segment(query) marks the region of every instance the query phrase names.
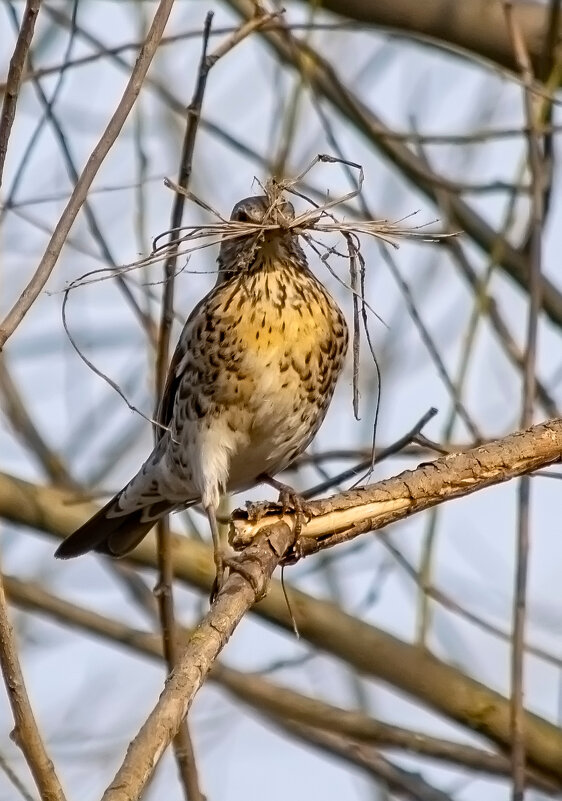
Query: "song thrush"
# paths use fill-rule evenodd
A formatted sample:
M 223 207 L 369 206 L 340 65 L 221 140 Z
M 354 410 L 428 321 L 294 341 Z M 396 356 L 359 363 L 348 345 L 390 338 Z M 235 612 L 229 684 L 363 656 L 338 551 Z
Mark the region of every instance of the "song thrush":
M 280 228 L 265 230 L 258 227 L 241 236 L 222 240 L 218 262 L 218 277 L 214 287 L 196 306 L 188 318 L 171 361 L 159 414 L 160 423 L 167 428 L 141 469 L 117 495 L 59 546 L 55 556 L 68 559 L 92 550 L 117 557 L 131 551 L 163 515 L 200 502 L 207 513 L 213 537 L 218 583 L 222 577 L 222 558 L 215 515 L 221 493 L 245 490 L 260 482 L 270 483 L 284 491 L 288 488 L 272 479 L 306 449 L 323 421 L 341 371 L 348 342 L 346 321 L 335 301 L 310 270 L 296 233 L 289 227 L 295 213 L 291 203 L 259 196 L 245 199 L 235 205 L 230 219 L 236 222 L 277 224 Z

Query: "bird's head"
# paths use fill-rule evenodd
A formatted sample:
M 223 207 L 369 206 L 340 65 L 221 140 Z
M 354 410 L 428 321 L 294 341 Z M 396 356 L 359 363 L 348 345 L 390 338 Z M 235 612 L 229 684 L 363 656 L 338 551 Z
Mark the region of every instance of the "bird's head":
M 266 195 L 248 197 L 235 204 L 230 217 L 231 221 L 257 226 L 237 236 L 226 236 L 222 241 L 218 260 L 219 266 L 218 283 L 234 274 L 258 268 L 268 262 L 283 258 L 304 257 L 296 235 L 288 225 L 295 219 L 295 211 L 291 202 L 281 199 L 273 202 Z M 265 225 L 275 225 L 280 227 L 269 230 L 259 227 Z

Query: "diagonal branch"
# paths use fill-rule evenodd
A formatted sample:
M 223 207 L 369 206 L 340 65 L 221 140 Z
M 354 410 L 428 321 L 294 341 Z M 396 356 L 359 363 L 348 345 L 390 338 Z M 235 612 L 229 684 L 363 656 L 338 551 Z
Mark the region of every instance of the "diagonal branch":
M 99 141 L 92 152 L 76 184 L 69 200 L 55 228 L 42 258 L 33 276 L 16 302 L 0 325 L 0 351 L 29 310 L 45 285 L 53 270 L 72 226 L 87 197 L 88 191 L 104 160 L 118 136 L 140 92 L 147 72 L 158 47 L 173 5 L 174 0 L 160 0 L 147 36 L 118 105 Z
M 249 581 L 236 572 L 232 572 L 206 617 L 194 631 L 155 707 L 128 748 L 126 756 L 113 781 L 104 794 L 101 801 L 136 801 L 141 795 L 152 775 L 164 751 L 175 735 L 192 702 L 221 650 L 225 646 L 234 630 L 256 599 L 256 594 Z M 243 557 L 245 571 L 254 570 L 257 580 L 267 582 L 281 559 L 292 543 L 293 535 L 286 525 L 280 524 L 264 530 L 260 536 Z
M 502 777 L 509 776 L 510 762 L 506 756 L 453 740 L 434 737 L 423 732 L 406 729 L 380 721 L 355 710 L 351 711 L 299 693 L 287 687 L 283 687 L 255 673 L 247 674 L 216 661 L 208 678 L 226 690 L 237 700 L 251 707 L 276 725 L 288 720 L 340 734 L 358 741 L 382 748 L 393 748 L 409 754 L 424 756 L 479 773 Z M 101 638 L 125 647 L 136 654 L 161 660 L 163 656 L 161 637 L 148 632 L 132 629 L 125 624 L 84 608 L 54 595 L 35 582 L 23 581 L 10 576 L 3 576 L 8 600 L 17 607 Z M 528 782 L 548 793 L 559 792 L 560 782 L 554 782 L 538 772 L 527 769 Z M 181 636 L 187 639 L 189 632 L 184 629 Z
M 27 0 L 23 17 L 15 48 L 10 63 L 2 108 L 0 115 L 0 188 L 2 184 L 2 179 L 9 139 L 15 116 L 17 103 L 28 52 L 30 48 L 36 21 L 42 0 Z
M 345 661 L 359 671 L 390 684 L 461 724 L 482 734 L 506 750 L 511 744 L 509 703 L 506 698 L 424 651 L 345 613 L 336 606 L 291 589 L 291 603 L 301 636 L 317 647 Z M 426 507 L 423 500 L 425 491 L 431 505 L 442 501 L 441 492 L 451 499 L 559 460 L 562 449 L 562 420 L 555 420 L 462 454 L 449 456 L 405 473 L 398 479 L 390 479 L 351 493 L 344 493 L 312 505 L 321 514 L 328 514 L 327 505 L 346 514 L 369 493 L 380 514 L 373 520 L 374 509 L 368 509 L 368 523 L 376 526 Z M 71 533 L 92 510 L 91 504 L 72 504 L 72 494 L 67 491 L 34 485 L 0 473 L 0 517 L 61 537 Z M 524 717 L 525 741 L 529 764 L 555 777 L 562 778 L 562 736 L 557 726 L 526 711 Z M 214 580 L 214 569 L 210 548 L 192 540 L 175 536 L 173 543 L 175 573 L 177 578 L 208 592 Z M 279 581 L 272 581 L 268 594 L 254 610 L 257 614 L 289 632 L 294 628 Z M 156 564 L 155 546 L 147 537 L 130 557 L 135 563 L 153 568 Z M 389 491 L 393 486 L 402 493 L 398 508 Z M 308 541 L 317 542 L 313 537 L 301 537 L 301 546 Z M 308 525 L 319 519 L 317 515 Z
M 65 796 L 54 767 L 46 751 L 31 707 L 18 657 L 17 646 L 13 629 L 8 616 L 8 608 L 1 573 L 0 576 L 0 666 L 13 715 L 15 726 L 11 736 L 23 753 L 41 796 L 44 801 L 65 801 Z
M 389 524 L 447 501 L 532 472 L 540 468 L 560 461 L 562 450 L 562 419 L 556 419 L 507 436 L 461 453 L 448 455 L 391 478 L 328 498 L 310 504 L 311 517 L 302 526 L 296 549 L 296 556 L 305 556 L 354 538 L 359 534 L 380 529 Z M 252 540 L 261 526 L 282 520 L 290 525 L 294 517 L 291 513 L 281 514 L 279 504 L 270 503 L 262 520 L 251 520 L 252 511 L 235 510 L 231 532 L 231 544 L 236 548 L 241 548 Z
M 325 730 L 293 721 L 284 721 L 280 725 L 290 734 L 306 742 L 312 742 L 329 754 L 348 760 L 382 783 L 394 795 L 412 801 L 454 801 L 452 796 L 432 786 L 418 773 L 408 771 L 394 764 L 381 754 L 379 749 L 330 730 Z

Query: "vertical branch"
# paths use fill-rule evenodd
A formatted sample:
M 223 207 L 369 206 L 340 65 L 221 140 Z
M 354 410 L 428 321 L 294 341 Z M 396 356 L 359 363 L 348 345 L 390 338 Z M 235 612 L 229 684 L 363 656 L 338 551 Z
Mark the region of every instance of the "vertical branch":
M 521 428 L 532 424 L 536 384 L 535 371 L 538 333 L 538 318 L 542 300 L 541 279 L 543 209 L 543 162 L 537 116 L 535 112 L 533 93 L 534 76 L 527 48 L 513 13 L 511 0 L 504 0 L 504 12 L 514 52 L 522 77 L 524 88 L 524 105 L 528 131 L 528 159 L 532 185 L 531 202 L 531 220 L 529 244 L 530 275 L 529 280 L 529 305 L 521 419 Z M 528 475 L 520 479 L 518 498 L 517 551 L 513 615 L 513 635 L 511 677 L 512 691 L 511 700 L 513 793 L 513 801 L 523 801 L 525 786 L 524 697 L 524 648 L 530 525 L 530 507 L 531 483 Z
M 9 619 L 6 599 L 1 571 L 0 572 L 0 666 L 13 715 L 15 726 L 11 736 L 22 751 L 32 774 L 41 797 L 45 801 L 65 801 L 65 796 L 52 763 L 46 751 L 31 708 L 17 654 L 17 646 L 13 629 Z
M 2 179 L 8 144 L 13 123 L 22 80 L 23 71 L 27 60 L 27 54 L 31 44 L 37 17 L 42 0 L 27 0 L 24 14 L 9 68 L 4 99 L 0 116 L 0 188 L 2 184 Z
M 174 571 L 170 543 L 169 518 L 166 517 L 158 522 L 156 534 L 159 577 L 156 591 L 166 664 L 170 674 L 179 658 L 174 611 L 173 592 Z M 208 73 L 211 65 L 207 53 L 213 15 L 210 11 L 206 16 L 203 34 L 202 52 L 199 66 L 198 77 L 192 101 L 188 108 L 188 120 L 183 141 L 179 168 L 178 185 L 185 191 L 188 187 L 192 171 L 194 149 Z M 170 337 L 174 314 L 174 289 L 177 258 L 177 250 L 172 249 L 164 264 L 164 281 L 156 363 L 156 395 L 159 407 L 164 390 L 168 365 Z M 187 798 L 191 801 L 202 801 L 203 797 L 199 786 L 197 766 L 187 718 L 182 723 L 173 742 L 178 767 Z M 169 244 L 177 242 L 182 221 L 186 195 L 181 192 L 176 192 L 171 214 Z M 156 441 L 160 438 L 162 431 L 158 425 L 154 431 Z M 157 410 L 155 417 L 167 425 L 167 421 L 161 420 Z
M 179 239 L 185 201 L 191 176 L 194 150 L 208 74 L 217 61 L 251 33 L 276 18 L 278 14 L 266 14 L 258 7 L 254 18 L 238 27 L 212 54 L 207 54 L 213 15 L 210 11 L 206 18 L 203 34 L 202 53 L 199 66 L 198 77 L 191 104 L 188 108 L 188 120 L 183 142 L 177 183 L 180 190 L 176 193 L 171 215 L 169 246 Z M 173 564 L 170 546 L 168 519 L 159 522 L 157 529 L 157 549 L 159 576 L 156 592 L 162 630 L 164 654 L 170 672 L 177 663 L 179 658 L 175 628 L 173 594 Z M 164 266 L 164 284 L 156 365 L 156 394 L 160 403 L 165 384 L 168 365 L 170 334 L 173 320 L 174 282 L 177 260 L 177 250 L 172 248 Z M 199 788 L 194 751 L 186 719 L 182 724 L 174 741 L 174 746 L 179 768 L 188 797 L 193 801 L 204 798 Z M 155 430 L 155 437 L 160 436 L 161 430 L 159 426 Z M 157 411 L 156 416 L 160 423 L 167 424 L 168 421 L 161 420 Z

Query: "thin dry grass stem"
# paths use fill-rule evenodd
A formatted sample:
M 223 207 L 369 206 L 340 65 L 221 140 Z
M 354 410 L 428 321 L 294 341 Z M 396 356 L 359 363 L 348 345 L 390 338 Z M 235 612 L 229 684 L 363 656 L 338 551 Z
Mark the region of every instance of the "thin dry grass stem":
M 188 271 L 185 264 L 176 271 L 176 262 L 179 256 L 188 256 L 194 251 L 215 245 L 224 240 L 252 236 L 257 240 L 267 231 L 287 228 L 300 235 L 314 248 L 333 276 L 352 293 L 356 310 L 354 330 L 354 411 L 358 416 L 358 393 L 357 389 L 359 324 L 358 319 L 360 310 L 367 341 L 376 366 L 380 389 L 380 374 L 367 324 L 367 311 L 380 318 L 364 298 L 365 264 L 360 248 L 358 234 L 373 236 L 395 247 L 402 236 L 432 242 L 451 237 L 454 233 L 437 233 L 429 235 L 424 231 L 425 224 L 406 229 L 402 224 L 405 218 L 394 222 L 383 220 L 367 220 L 348 222 L 336 218 L 329 210 L 358 196 L 361 191 L 364 178 L 361 166 L 341 158 L 319 154 L 295 179 L 279 181 L 272 179 L 262 186 L 270 201 L 270 210 L 262 224 L 225 220 L 220 213 L 179 183 L 166 179 L 166 185 L 175 191 L 178 197 L 189 199 L 215 216 L 220 221 L 205 225 L 182 226 L 177 223 L 154 239 L 152 252 L 149 256 L 122 266 L 117 270 L 102 268 L 88 272 L 71 282 L 64 290 L 62 310 L 64 328 L 71 343 L 84 362 L 122 397 L 130 409 L 140 414 L 154 425 L 165 428 L 162 423 L 147 416 L 130 403 L 118 385 L 101 371 L 84 355 L 69 331 L 66 314 L 69 293 L 79 287 L 110 279 L 165 260 L 167 266 L 163 286 L 168 287 L 165 298 L 170 296 L 174 276 L 180 271 Z M 341 164 L 357 171 L 356 187 L 345 195 L 318 204 L 295 188 L 317 163 Z M 314 207 L 284 224 L 267 222 L 274 209 L 282 203 L 284 192 L 289 192 L 308 201 Z M 340 233 L 346 242 L 347 253 L 339 252 L 335 247 L 316 243 L 326 251 L 322 256 L 315 246 L 310 232 Z M 346 284 L 327 263 L 330 255 L 348 258 L 350 266 L 351 285 Z M 170 303 L 165 302 L 163 312 L 167 331 L 173 312 Z M 163 375 L 164 358 L 158 360 L 158 376 Z M 357 284 L 357 263 L 359 267 L 359 288 Z M 159 244 L 163 237 L 169 238 L 165 243 Z M 175 214 L 172 223 L 180 222 Z M 178 236 L 182 231 L 188 231 L 184 236 Z
M 0 114 L 0 188 L 2 184 L 3 171 L 7 152 L 9 139 L 15 117 L 16 108 L 28 53 L 33 36 L 35 25 L 41 4 L 41 0 L 27 0 L 17 40 L 10 62 L 2 107 Z
M 353 365 L 353 410 L 356 421 L 360 419 L 359 410 L 359 378 L 360 356 L 360 303 L 357 264 L 357 255 L 359 248 L 348 233 L 345 238 L 347 242 L 348 248 L 350 279 L 350 284 L 352 292 L 353 314 L 353 341 L 352 345 Z
M 150 29 L 133 68 L 125 89 L 112 117 L 89 158 L 75 186 L 71 196 L 57 223 L 38 267 L 25 288 L 0 325 L 0 351 L 19 325 L 35 301 L 48 280 L 56 264 L 71 228 L 87 197 L 88 191 L 104 160 L 121 131 L 142 87 L 147 72 L 157 49 L 173 5 L 174 0 L 160 0 L 154 15 Z
M 370 477 L 375 467 L 376 439 L 382 389 L 382 378 L 379 363 L 369 328 L 367 310 L 384 324 L 379 315 L 374 312 L 366 300 L 366 265 L 356 233 L 341 233 L 347 244 L 351 278 L 356 285 L 357 263 L 359 267 L 359 290 L 355 285 L 352 289 L 354 304 L 354 388 L 358 384 L 360 331 L 358 316 L 355 312 L 360 310 L 365 337 L 375 369 L 376 377 L 375 408 L 372 430 L 371 465 L 366 475 Z M 326 134 L 327 140 L 334 150 L 351 185 L 356 183 L 355 176 L 356 164 L 345 159 L 344 153 L 329 119 L 323 108 L 312 81 L 307 81 L 314 107 Z M 357 199 L 364 220 L 369 220 L 372 216 L 362 193 L 358 190 Z M 304 63 L 301 74 L 306 77 Z M 358 175 L 362 181 L 363 175 L 362 169 Z M 357 354 L 355 354 L 355 344 L 357 340 Z M 361 182 L 356 189 L 361 190 Z
M 414 214 L 394 222 L 386 220 L 358 220 L 349 222 L 335 218 L 329 210 L 354 198 L 360 193 L 363 182 L 363 171 L 359 165 L 326 155 L 318 155 L 306 170 L 294 179 L 281 182 L 271 180 L 262 187 L 270 199 L 271 211 L 283 202 L 283 192 L 290 192 L 308 201 L 314 208 L 299 215 L 283 224 L 266 222 L 259 224 L 227 220 L 215 209 L 191 192 L 169 178 L 165 179 L 165 185 L 198 205 L 215 216 L 219 222 L 173 227 L 154 238 L 152 251 L 148 256 L 120 266 L 117 271 L 106 268 L 90 271 L 70 283 L 63 292 L 67 293 L 81 286 L 110 279 L 137 269 L 159 263 L 173 255 L 176 260 L 181 256 L 188 256 L 195 251 L 214 246 L 225 240 L 262 235 L 268 231 L 288 229 L 308 240 L 311 232 L 330 233 L 339 233 L 343 236 L 354 235 L 366 235 L 374 237 L 394 247 L 398 247 L 399 240 L 405 238 L 434 243 L 456 236 L 456 232 L 428 232 L 424 229 L 434 221 L 407 228 L 402 223 Z M 345 163 L 359 170 L 357 188 L 345 195 L 318 205 L 308 197 L 295 189 L 295 185 L 319 162 L 336 163 Z M 160 240 L 172 236 L 173 240 L 160 244 Z M 334 248 L 327 248 L 331 254 L 340 255 Z M 184 266 L 181 271 L 193 272 Z M 182 232 L 187 232 L 182 236 L 176 236 Z M 194 272 L 216 272 L 199 270 Z
M 118 383 L 116 382 L 98 368 L 83 352 L 70 331 L 68 323 L 66 311 L 69 295 L 69 288 L 65 292 L 62 307 L 62 316 L 63 328 L 70 343 L 75 351 L 86 365 L 97 375 L 105 381 L 122 399 L 130 410 L 138 414 L 154 426 L 166 431 L 170 429 L 166 426 L 162 425 L 159 421 L 145 414 L 137 407 L 129 401 L 125 393 Z
M 535 81 L 530 57 L 510 0 L 501 0 L 512 45 L 515 59 L 521 74 L 526 122 L 529 128 L 528 141 L 528 160 L 533 189 L 531 196 L 529 253 L 530 266 L 529 287 L 529 304 L 521 418 L 521 427 L 530 425 L 533 417 L 536 388 L 536 363 L 538 332 L 538 320 L 542 299 L 541 275 L 542 263 L 542 239 L 544 208 L 543 184 L 545 176 L 540 134 L 536 131 L 538 116 L 532 92 Z M 513 801 L 523 801 L 525 793 L 526 748 L 524 726 L 524 659 L 530 531 L 530 514 L 531 482 L 529 476 L 523 476 L 519 484 L 517 515 L 517 546 L 513 611 L 513 635 L 511 669 L 511 698 Z
M 13 716 L 15 726 L 11 736 L 13 740 L 22 751 L 41 797 L 45 801 L 66 801 L 54 767 L 46 751 L 31 707 L 19 661 L 15 635 L 9 619 L 8 606 L 4 590 L 2 576 L 0 572 L 0 666 Z

